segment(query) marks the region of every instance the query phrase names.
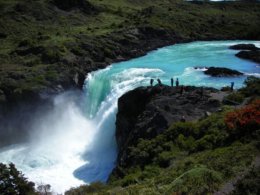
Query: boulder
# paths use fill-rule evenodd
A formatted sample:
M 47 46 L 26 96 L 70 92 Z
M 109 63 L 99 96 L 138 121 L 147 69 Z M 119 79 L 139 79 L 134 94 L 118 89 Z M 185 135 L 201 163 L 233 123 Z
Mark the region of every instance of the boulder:
M 85 0 L 52 0 L 52 3 L 60 9 L 67 11 L 70 11 L 76 8 L 77 8 L 87 13 L 92 13 L 97 11 L 93 5 L 87 1 Z
M 244 59 L 250 60 L 259 64 L 260 62 L 260 50 L 256 50 L 258 51 L 241 51 L 235 55 L 238 57 Z
M 229 47 L 230 49 L 239 50 L 248 50 L 253 51 L 260 50 L 260 48 L 257 47 L 253 44 L 236 44 L 238 45 L 233 45 Z
M 220 67 L 210 67 L 205 71 L 204 72 L 205 74 L 215 77 L 226 77 L 239 76 L 244 74 L 240 72 L 239 71 L 226 68 Z

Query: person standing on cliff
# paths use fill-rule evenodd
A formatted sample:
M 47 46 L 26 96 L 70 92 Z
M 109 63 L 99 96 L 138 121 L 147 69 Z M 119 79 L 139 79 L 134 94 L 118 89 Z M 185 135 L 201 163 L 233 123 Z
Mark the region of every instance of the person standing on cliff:
M 177 77 L 176 82 L 176 87 L 180 86 L 179 85 L 179 81 Z
M 150 82 L 151 88 L 153 85 L 154 79 L 151 79 Z
M 233 91 L 234 87 L 234 82 L 231 82 L 231 91 Z
M 172 79 L 171 77 L 171 87 L 173 87 L 174 81 L 173 77 Z
M 157 81 L 160 87 L 161 85 L 162 87 L 162 83 L 160 79 L 158 77 Z

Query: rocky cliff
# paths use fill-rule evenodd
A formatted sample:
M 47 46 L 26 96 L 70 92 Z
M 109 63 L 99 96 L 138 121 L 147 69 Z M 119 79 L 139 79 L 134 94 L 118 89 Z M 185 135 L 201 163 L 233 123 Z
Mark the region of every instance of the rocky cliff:
M 119 150 L 118 160 L 117 162 L 119 167 L 126 167 L 130 164 L 135 164 L 128 157 L 129 148 L 136 145 L 139 139 L 148 139 L 153 138 L 169 127 L 172 123 L 182 121 L 193 121 L 209 115 L 218 110 L 221 102 L 213 96 L 218 90 L 211 88 L 204 88 L 188 86 L 175 88 L 177 87 L 161 86 L 157 85 L 153 87 L 140 87 L 129 92 L 119 98 L 118 105 L 118 110 L 116 124 L 116 137 Z M 120 174 L 116 168 L 113 174 Z

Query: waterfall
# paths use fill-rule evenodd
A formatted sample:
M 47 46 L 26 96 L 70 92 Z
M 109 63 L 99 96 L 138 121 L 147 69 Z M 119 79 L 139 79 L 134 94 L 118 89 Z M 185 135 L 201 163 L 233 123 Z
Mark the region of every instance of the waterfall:
M 53 100 L 54 107 L 46 114 L 34 120 L 31 131 L 31 142 L 24 144 L 14 145 L 1 149 L 0 154 L 1 162 L 7 163 L 12 162 L 32 181 L 38 185 L 45 184 L 50 184 L 55 192 L 62 193 L 70 188 L 94 181 L 106 181 L 114 166 L 117 154 L 115 135 L 115 125 L 117 106 L 117 100 L 121 95 L 146 81 L 147 74 L 153 72 L 158 72 L 158 70 L 148 69 L 132 69 L 128 71 L 110 73 L 108 68 L 103 70 L 90 73 L 85 81 L 84 94 L 73 91 L 67 92 L 57 96 Z
M 115 137 L 115 124 L 118 98 L 126 92 L 136 87 L 148 85 L 151 78 L 155 79 L 159 77 L 164 84 L 170 84 L 170 77 L 178 77 L 181 84 L 190 85 L 205 85 L 220 88 L 234 80 L 236 87 L 241 87 L 246 76 L 242 76 L 233 78 L 214 78 L 204 75 L 202 70 L 193 70 L 193 66 L 214 66 L 219 67 L 223 66 L 241 71 L 249 75 L 259 75 L 259 66 L 252 62 L 240 59 L 234 56 L 237 51 L 227 49 L 230 45 L 244 42 L 242 41 L 212 41 L 210 42 L 198 42 L 176 45 L 167 47 L 154 51 L 143 57 L 112 65 L 104 69 L 89 73 L 86 78 L 83 92 L 75 91 L 66 92 L 53 98 L 53 108 L 41 116 L 37 116 L 31 125 L 30 134 L 31 138 L 29 142 L 22 144 L 16 144 L 0 149 L 0 162 L 6 163 L 13 162 L 19 170 L 23 172 L 29 179 L 38 185 L 43 184 L 50 184 L 55 192 L 62 193 L 70 188 L 94 181 L 106 181 L 115 164 L 117 153 L 117 149 Z M 246 41 L 248 43 L 254 43 L 258 46 L 260 42 Z

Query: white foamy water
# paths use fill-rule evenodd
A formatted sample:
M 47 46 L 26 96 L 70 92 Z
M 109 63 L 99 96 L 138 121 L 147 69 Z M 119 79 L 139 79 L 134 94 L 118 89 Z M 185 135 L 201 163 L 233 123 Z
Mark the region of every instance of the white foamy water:
M 50 184 L 55 191 L 62 192 L 70 187 L 77 186 L 85 182 L 76 179 L 73 175 L 74 170 L 85 163 L 81 158 L 81 155 L 84 150 L 92 141 L 95 133 L 92 123 L 84 117 L 74 101 L 73 94 L 65 93 L 55 98 L 54 103 L 55 107 L 51 112 L 39 119 L 35 119 L 34 129 L 32 129 L 32 141 L 23 145 L 16 145 L 0 152 L 0 157 L 1 161 L 6 163 L 11 162 L 15 163 L 18 169 L 23 171 L 26 176 L 37 184 Z

